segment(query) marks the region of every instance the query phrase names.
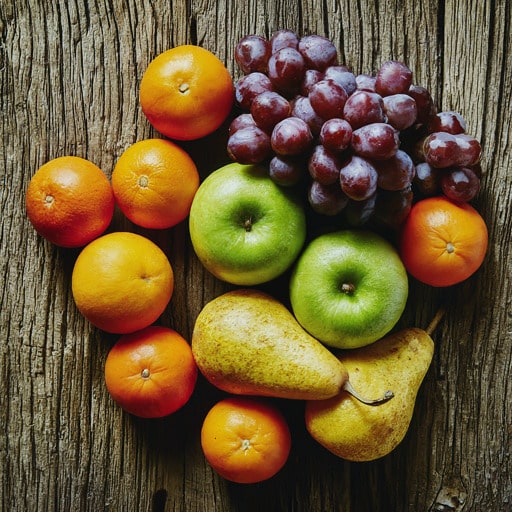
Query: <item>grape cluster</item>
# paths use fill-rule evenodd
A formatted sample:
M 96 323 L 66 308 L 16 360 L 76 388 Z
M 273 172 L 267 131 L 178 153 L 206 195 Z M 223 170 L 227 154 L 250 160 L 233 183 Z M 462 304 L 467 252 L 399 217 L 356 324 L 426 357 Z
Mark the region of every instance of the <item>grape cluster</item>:
M 384 62 L 374 75 L 356 74 L 348 67 L 340 64 L 336 47 L 330 40 L 319 35 L 299 36 L 291 30 L 279 30 L 269 38 L 250 34 L 239 40 L 234 52 L 236 63 L 244 74 L 235 84 L 235 100 L 241 112 L 230 124 L 227 150 L 231 159 L 243 164 L 267 163 L 271 177 L 277 184 L 289 187 L 306 182 L 308 202 L 314 212 L 323 216 L 336 216 L 342 213 L 351 225 L 360 226 L 370 221 L 392 228 L 399 227 L 409 212 L 415 197 L 443 194 L 456 201 L 471 201 L 479 191 L 481 175 L 479 169 L 481 147 L 479 141 L 466 133 L 466 122 L 458 112 L 438 112 L 431 95 L 426 88 L 413 84 L 412 72 L 404 63 L 392 60 Z

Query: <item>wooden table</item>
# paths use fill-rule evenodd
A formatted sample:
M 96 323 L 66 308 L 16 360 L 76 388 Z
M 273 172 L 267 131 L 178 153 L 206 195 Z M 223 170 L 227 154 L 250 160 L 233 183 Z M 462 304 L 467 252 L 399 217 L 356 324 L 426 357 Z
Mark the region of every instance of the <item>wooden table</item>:
M 509 129 L 512 86 L 511 2 L 500 0 L 325 1 L 239 0 L 126 0 L 71 2 L 60 0 L 0 0 L 1 131 L 0 366 L 1 372 L 0 413 L 0 507 L 5 511 L 267 511 L 330 512 L 334 511 L 495 512 L 512 510 L 511 451 L 512 417 L 512 321 L 511 262 L 512 140 Z M 489 225 L 490 245 L 484 266 L 469 281 L 449 289 L 433 289 L 412 281 L 410 299 L 400 324 L 425 327 L 440 303 L 447 307 L 446 317 L 435 333 L 435 359 L 421 389 L 411 427 L 405 440 L 392 454 L 374 463 L 354 464 L 336 458 L 309 439 L 302 422 L 302 403 L 283 404 L 292 429 L 293 446 L 288 465 L 272 480 L 252 486 L 230 484 L 215 475 L 203 458 L 199 442 L 200 420 L 219 395 L 201 380 L 191 401 L 183 410 L 163 420 L 141 420 L 123 413 L 108 396 L 103 379 L 103 361 L 115 338 L 92 328 L 76 310 L 70 291 L 70 275 L 77 251 L 58 249 L 37 236 L 24 215 L 24 191 L 34 171 L 47 160 L 68 153 L 90 158 L 109 175 L 120 153 L 133 142 L 154 135 L 138 104 L 138 84 L 149 61 L 163 50 L 184 43 L 197 43 L 217 54 L 237 78 L 233 55 L 235 43 L 248 32 L 268 35 L 280 28 L 329 36 L 340 49 L 341 59 L 357 72 L 371 73 L 389 57 L 405 61 L 414 72 L 414 81 L 431 89 L 440 109 L 460 111 L 466 118 L 469 132 L 483 141 L 483 188 L 475 204 Z M 117 216 L 111 229 L 143 232 L 166 250 L 176 272 L 176 292 L 161 322 L 190 337 L 196 316 L 205 302 L 228 288 L 204 271 L 191 249 L 186 223 L 162 232 L 144 232 Z M 186 145 L 203 176 L 226 162 L 225 131 Z

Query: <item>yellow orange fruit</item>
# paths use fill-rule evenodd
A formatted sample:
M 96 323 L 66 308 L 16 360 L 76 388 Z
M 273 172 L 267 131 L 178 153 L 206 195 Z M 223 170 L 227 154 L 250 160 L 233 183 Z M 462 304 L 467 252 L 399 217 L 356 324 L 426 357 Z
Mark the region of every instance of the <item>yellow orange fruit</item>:
M 139 97 L 142 110 L 153 127 L 168 138 L 179 140 L 192 140 L 202 138 L 219 128 L 229 114 L 234 101 L 234 89 L 231 75 L 219 58 L 211 52 L 197 45 L 181 45 L 165 51 L 154 58 L 149 64 L 141 80 Z
M 112 186 L 116 202 L 123 213 L 134 223 L 145 228 L 158 229 L 173 227 L 187 217 L 200 180 L 196 165 L 186 151 L 171 141 L 153 138 L 139 141 L 130 146 L 122 153 L 115 166 L 112 176 Z
M 172 267 L 166 255 L 154 242 L 143 236 L 128 232 L 114 232 L 102 236 L 89 243 L 79 254 L 75 263 L 72 274 L 72 294 L 79 311 L 95 326 L 107 332 L 123 334 L 133 332 L 148 326 L 157 320 L 167 306 L 172 296 L 174 285 L 174 276 Z

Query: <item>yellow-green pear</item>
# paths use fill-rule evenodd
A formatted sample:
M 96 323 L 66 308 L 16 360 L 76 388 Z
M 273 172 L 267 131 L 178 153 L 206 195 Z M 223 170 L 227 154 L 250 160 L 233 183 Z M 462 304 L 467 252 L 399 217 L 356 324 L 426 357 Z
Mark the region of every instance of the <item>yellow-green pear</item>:
M 286 306 L 270 295 L 255 289 L 244 288 L 228 292 L 207 303 L 198 315 L 194 326 L 191 343 L 194 357 L 198 367 L 207 380 L 220 389 L 234 394 L 267 396 L 294 399 L 314 400 L 325 399 L 336 395 L 348 386 L 348 374 L 342 362 L 320 342 L 311 336 L 300 326 Z
M 378 395 L 389 389 L 393 390 L 394 398 L 376 407 L 370 407 L 353 398 L 349 393 L 342 391 L 338 396 L 322 401 L 310 401 L 306 402 L 305 417 L 307 429 L 314 439 L 331 452 L 341 458 L 352 461 L 371 461 L 387 455 L 402 441 L 409 427 L 412 417 L 418 390 L 431 363 L 434 351 L 434 344 L 430 334 L 434 324 L 427 331 L 417 328 L 409 328 L 387 336 L 372 344 L 361 348 L 348 351 L 339 356 L 349 374 L 353 385 L 362 395 Z

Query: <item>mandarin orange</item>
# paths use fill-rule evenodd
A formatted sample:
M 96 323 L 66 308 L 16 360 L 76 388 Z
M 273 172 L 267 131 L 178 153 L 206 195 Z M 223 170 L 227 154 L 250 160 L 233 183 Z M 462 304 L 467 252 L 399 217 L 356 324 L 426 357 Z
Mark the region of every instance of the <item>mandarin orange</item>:
M 166 416 L 173 413 L 184 406 L 189 400 L 194 390 L 198 372 L 189 343 L 175 330 L 160 326 L 151 326 L 132 333 L 121 336 L 108 353 L 104 369 L 106 386 L 113 399 L 126 411 L 139 417 L 154 418 Z
M 25 201 L 27 215 L 35 230 L 43 237 L 58 246 L 70 248 L 82 247 L 105 232 L 113 217 L 115 201 L 109 180 L 99 167 L 88 160 L 77 156 L 61 156 L 47 162 L 39 168 L 30 181 L 26 193 Z
M 141 80 L 139 97 L 142 110 L 153 127 L 168 138 L 179 140 L 192 140 L 201 138 L 214 132 L 228 117 L 234 101 L 234 88 L 231 75 L 220 59 L 210 51 L 195 45 L 181 45 L 165 51 L 154 58 L 149 64 Z
M 400 254 L 407 271 L 418 280 L 434 287 L 445 287 L 459 283 L 470 277 L 482 265 L 488 246 L 488 232 L 485 221 L 474 207 L 467 203 L 456 203 L 443 196 L 437 196 L 418 201 L 413 207 L 402 229 L 400 241 Z
M 217 402 L 209 411 L 204 419 L 201 431 L 201 444 L 206 460 L 219 475 L 228 480 L 238 483 L 256 483 L 271 478 L 286 464 L 291 447 L 291 435 L 285 418 L 277 407 L 265 399 L 253 397 L 230 397 Z

